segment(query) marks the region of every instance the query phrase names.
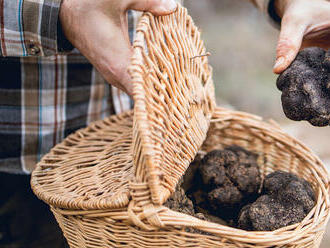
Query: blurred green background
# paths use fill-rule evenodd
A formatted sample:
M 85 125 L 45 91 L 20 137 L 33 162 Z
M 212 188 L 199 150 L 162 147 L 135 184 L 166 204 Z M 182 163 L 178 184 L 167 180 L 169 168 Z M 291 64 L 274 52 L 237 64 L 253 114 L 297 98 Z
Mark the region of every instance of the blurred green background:
M 229 107 L 259 115 L 267 119 L 271 118 L 280 123 L 283 129 L 300 140 L 316 152 L 330 169 L 330 154 L 328 141 L 330 140 L 330 127 L 320 128 L 313 127 L 305 122 L 294 122 L 287 119 L 283 113 L 280 99 L 281 93 L 276 87 L 276 76 L 272 72 L 273 63 L 275 59 L 275 51 L 279 30 L 269 22 L 265 16 L 246 0 L 185 0 L 184 4 L 188 9 L 196 24 L 201 29 L 203 39 L 206 44 L 207 50 L 211 53 L 210 62 L 214 70 L 214 79 L 218 105 Z M 327 234 L 323 241 L 321 248 L 330 248 L 330 226 L 328 226 Z

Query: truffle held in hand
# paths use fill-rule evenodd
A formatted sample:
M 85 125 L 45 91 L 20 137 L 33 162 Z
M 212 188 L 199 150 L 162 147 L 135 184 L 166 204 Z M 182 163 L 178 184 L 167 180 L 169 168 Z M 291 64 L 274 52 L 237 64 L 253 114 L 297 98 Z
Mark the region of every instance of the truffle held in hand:
M 251 198 L 254 200 L 260 187 L 261 179 L 259 169 L 257 163 L 257 155 L 237 146 L 232 146 L 222 150 L 215 150 L 208 153 L 202 160 L 199 168 L 203 190 L 202 196 L 198 196 L 198 191 L 195 195 L 195 198 L 201 197 L 206 199 L 199 201 L 205 204 L 204 208 L 209 209 L 211 213 L 226 220 L 231 219 L 236 219 L 241 206 L 247 202 L 251 202 Z
M 281 171 L 277 171 L 268 175 L 265 179 L 264 184 L 263 195 L 258 198 L 255 202 L 242 208 L 238 220 L 238 227 L 245 230 L 266 231 L 271 231 L 300 222 L 304 219 L 307 214 L 311 211 L 315 204 L 315 194 L 310 184 L 305 180 L 300 178 L 293 174 Z
M 297 121 L 306 120 L 315 126 L 325 126 L 330 125 L 330 50 L 326 51 L 320 48 L 313 47 L 315 48 L 307 48 L 301 51 L 289 68 L 280 75 L 277 80 L 277 88 L 282 91 L 282 104 L 285 115 L 290 119 Z

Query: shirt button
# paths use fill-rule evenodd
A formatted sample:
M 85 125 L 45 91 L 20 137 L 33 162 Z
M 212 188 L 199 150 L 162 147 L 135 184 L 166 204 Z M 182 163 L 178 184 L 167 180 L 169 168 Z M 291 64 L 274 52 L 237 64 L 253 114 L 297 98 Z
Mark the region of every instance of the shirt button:
M 34 55 L 36 55 L 40 53 L 40 48 L 36 45 L 32 43 L 31 42 L 28 46 L 29 54 Z

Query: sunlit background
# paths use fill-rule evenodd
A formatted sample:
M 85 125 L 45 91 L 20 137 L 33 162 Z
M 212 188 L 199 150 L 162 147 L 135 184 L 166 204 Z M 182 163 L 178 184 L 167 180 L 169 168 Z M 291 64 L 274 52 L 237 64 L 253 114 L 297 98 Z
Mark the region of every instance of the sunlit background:
M 283 113 L 280 98 L 280 92 L 276 87 L 276 76 L 272 72 L 273 63 L 275 58 L 275 53 L 276 43 L 279 32 L 274 26 L 272 26 L 265 16 L 256 9 L 247 0 L 185 0 L 184 4 L 188 9 L 195 22 L 200 28 L 208 50 L 211 54 L 210 58 L 210 62 L 214 70 L 214 81 L 216 85 L 216 92 L 218 105 L 230 107 L 262 116 L 266 119 L 273 119 L 280 123 L 284 130 L 285 130 L 303 142 L 317 153 L 330 169 L 330 150 L 328 142 L 330 139 L 330 127 L 320 128 L 313 127 L 309 124 L 305 122 L 294 122 L 287 119 Z M 330 248 L 330 227 L 329 225 L 327 235 L 324 239 L 321 248 Z

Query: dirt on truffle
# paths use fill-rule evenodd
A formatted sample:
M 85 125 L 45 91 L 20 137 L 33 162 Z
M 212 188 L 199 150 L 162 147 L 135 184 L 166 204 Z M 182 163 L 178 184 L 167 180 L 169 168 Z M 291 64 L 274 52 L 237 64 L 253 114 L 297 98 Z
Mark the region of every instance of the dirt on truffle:
M 326 51 L 324 49 L 313 47 L 315 48 L 307 48 L 299 52 L 297 57 L 287 70 L 285 70 L 277 79 L 277 88 L 282 91 L 282 104 L 285 115 L 289 118 L 296 121 L 305 120 L 309 121 L 313 126 L 325 126 L 330 125 L 330 50 Z
M 171 196 L 165 203 L 164 205 L 172 210 L 182 213 L 197 217 L 201 217 L 200 216 L 196 216 L 195 211 L 195 209 L 192 201 L 187 197 L 185 192 L 183 188 L 182 187 L 182 180 L 177 187 L 176 190 Z
M 178 184 L 175 191 L 165 203 L 164 205 L 174 211 L 176 211 L 193 216 L 202 220 L 208 221 L 224 225 L 228 224 L 222 219 L 216 216 L 212 215 L 206 210 L 200 207 L 193 202 L 188 196 L 188 191 L 194 186 L 197 174 L 202 158 L 201 154 L 197 154 L 196 158 L 190 165 L 185 174 Z M 187 231 L 197 233 L 204 233 L 204 232 L 196 230 L 197 229 L 188 228 Z
M 175 191 L 171 196 L 165 203 L 164 206 L 165 206 L 174 211 L 190 215 L 191 216 L 198 218 L 202 220 L 208 221 L 224 225 L 227 225 L 227 223 L 221 219 L 215 216 L 211 215 L 206 211 L 203 209 L 194 206 L 193 202 L 188 198 L 184 189 L 183 188 L 184 181 L 182 180 L 181 179 Z M 209 234 L 206 232 L 204 232 L 197 229 L 191 228 L 186 228 L 185 230 L 191 233 Z

